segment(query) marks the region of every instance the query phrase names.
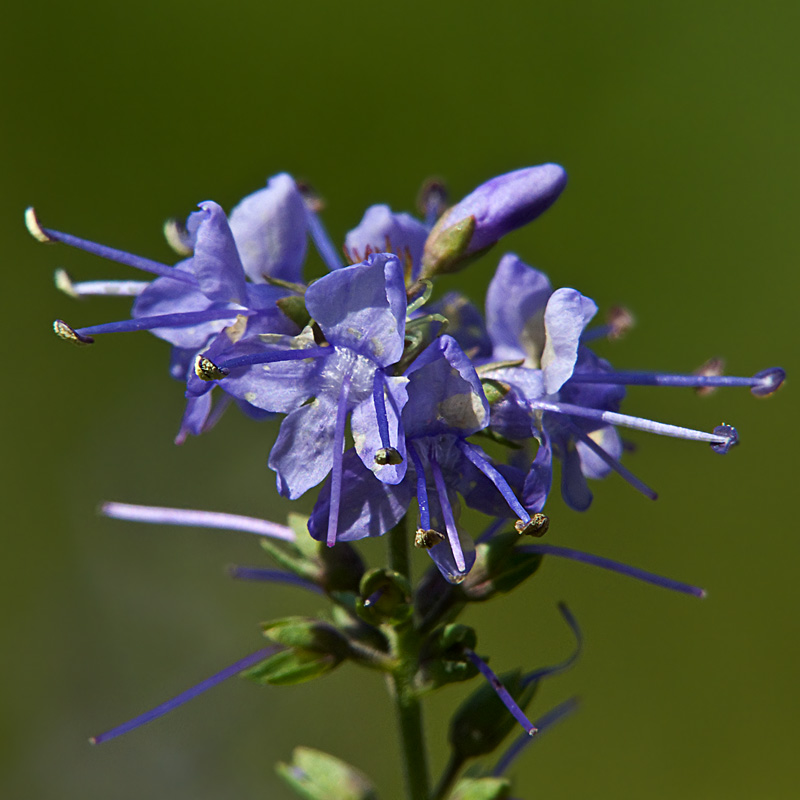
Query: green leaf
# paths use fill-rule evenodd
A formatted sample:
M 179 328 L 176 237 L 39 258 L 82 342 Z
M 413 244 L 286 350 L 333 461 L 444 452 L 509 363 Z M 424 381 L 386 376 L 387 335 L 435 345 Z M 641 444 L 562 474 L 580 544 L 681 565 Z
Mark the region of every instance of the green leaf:
M 279 763 L 276 767 L 278 773 L 290 787 L 306 800 L 377 800 L 377 794 L 368 778 L 362 773 L 343 761 L 321 751 L 304 747 L 299 747 L 294 750 L 291 764 Z M 479 800 L 479 796 L 475 795 L 475 800 Z
M 507 779 L 490 777 L 476 779 L 468 778 L 459 781 L 454 790 L 449 796 L 449 800 L 506 800 L 509 796 L 511 785 Z

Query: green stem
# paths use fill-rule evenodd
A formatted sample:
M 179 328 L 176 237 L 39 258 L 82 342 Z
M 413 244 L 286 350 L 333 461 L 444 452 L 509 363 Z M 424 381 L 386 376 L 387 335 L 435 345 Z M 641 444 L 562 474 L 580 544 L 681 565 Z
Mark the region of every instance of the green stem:
M 464 764 L 463 759 L 457 757 L 454 752 L 431 799 L 433 800 L 444 800 L 455 782 L 459 772 Z
M 389 677 L 390 690 L 394 701 L 402 748 L 408 800 L 429 800 L 429 781 L 426 748 L 424 738 L 421 704 L 413 683 L 418 664 L 420 642 L 418 634 L 411 621 L 401 627 L 392 629 L 393 649 L 398 664 Z M 390 568 L 410 579 L 410 570 L 406 524 L 404 519 L 389 532 L 389 552 Z

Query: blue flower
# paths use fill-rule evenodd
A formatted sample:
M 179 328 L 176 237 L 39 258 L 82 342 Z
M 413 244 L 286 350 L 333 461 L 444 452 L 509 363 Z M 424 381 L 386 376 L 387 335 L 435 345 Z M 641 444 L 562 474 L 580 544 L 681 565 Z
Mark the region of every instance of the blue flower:
M 386 483 L 397 483 L 405 476 L 405 447 L 399 415 L 406 402 L 406 378 L 391 375 L 386 369 L 398 362 L 403 352 L 406 314 L 406 295 L 402 265 L 393 254 L 373 254 L 362 264 L 341 268 L 312 283 L 305 292 L 305 305 L 325 341 L 317 345 L 311 328 L 295 337 L 260 335 L 231 343 L 218 355 L 212 347 L 202 355 L 200 374 L 208 370 L 209 361 L 227 392 L 263 410 L 287 413 L 268 461 L 277 474 L 278 491 L 294 500 L 332 473 L 335 485 L 342 480 L 342 455 L 347 417 L 351 415 L 351 426 L 357 451 L 364 464 Z M 197 378 L 189 381 L 189 393 L 197 396 L 212 384 Z
M 472 507 L 489 514 L 519 517 L 522 528 L 532 519 L 508 483 L 522 484 L 523 475 L 509 468 L 495 466 L 481 449 L 467 441 L 468 437 L 487 426 L 489 419 L 489 407 L 474 367 L 453 338 L 445 335 L 439 338 L 420 355 L 405 372 L 408 401 L 402 409 L 402 429 L 405 436 L 405 450 L 410 462 L 402 480 L 392 485 L 377 481 L 351 449 L 343 457 L 343 479 L 337 484 L 333 479 L 323 487 L 309 522 L 309 530 L 314 537 L 349 541 L 385 533 L 401 519 L 415 495 L 419 510 L 418 531 L 436 565 L 448 580 L 458 582 L 467 574 L 474 560 L 471 537 L 464 535 L 458 524 L 460 496 Z

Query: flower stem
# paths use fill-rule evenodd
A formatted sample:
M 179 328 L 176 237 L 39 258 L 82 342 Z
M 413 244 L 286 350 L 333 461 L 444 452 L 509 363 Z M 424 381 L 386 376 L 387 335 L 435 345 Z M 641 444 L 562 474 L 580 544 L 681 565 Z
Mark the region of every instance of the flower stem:
M 390 690 L 395 706 L 400 735 L 400 740 L 403 758 L 408 800 L 429 800 L 429 781 L 426 748 L 424 738 L 421 703 L 413 684 L 418 664 L 420 643 L 418 633 L 411 621 L 402 626 L 393 629 L 392 642 L 397 665 L 388 678 Z M 407 528 L 404 517 L 389 533 L 389 554 L 390 568 L 408 579 L 410 575 Z

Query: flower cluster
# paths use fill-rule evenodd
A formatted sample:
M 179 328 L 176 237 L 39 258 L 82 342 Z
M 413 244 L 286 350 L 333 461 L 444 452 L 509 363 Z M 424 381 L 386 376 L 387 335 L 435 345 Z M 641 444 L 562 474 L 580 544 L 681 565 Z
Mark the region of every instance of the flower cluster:
M 269 462 L 281 493 L 294 500 L 325 481 L 308 524 L 311 535 L 329 544 L 385 534 L 417 503 L 417 545 L 426 549 L 448 581 L 462 581 L 475 559 L 472 538 L 459 523 L 461 502 L 491 516 L 513 518 L 520 533 L 542 534 L 548 525 L 543 509 L 551 485 L 554 459 L 561 462 L 561 490 L 567 505 L 583 511 L 593 499 L 586 481 L 616 471 L 649 498 L 656 494 L 619 462 L 624 448 L 617 428 L 628 427 L 710 443 L 712 450 L 723 454 L 738 441 L 735 428 L 724 424 L 707 433 L 619 413 L 627 384 L 679 385 L 700 388 L 746 384 L 758 396 L 775 391 L 785 376 L 777 367 L 748 378 L 729 378 L 709 369 L 693 375 L 620 372 L 593 353 L 587 344 L 600 336 L 620 336 L 632 318 L 618 309 L 605 325 L 590 326 L 598 306 L 574 288 L 553 289 L 546 275 L 509 253 L 501 257 L 487 294 L 485 316 L 463 296 L 454 292 L 429 303 L 431 281 L 484 253 L 510 231 L 534 219 L 555 201 L 567 181 L 561 166 L 548 164 L 498 176 L 445 212 L 441 186 L 431 186 L 423 198 L 424 221 L 374 205 L 345 239 L 344 252 L 353 263 L 342 263 L 318 216 L 319 202 L 285 173 L 226 213 L 215 202 L 203 202 L 184 224 L 168 223 L 168 240 L 186 257 L 171 267 L 41 227 L 32 209 L 26 215 L 30 231 L 41 241 L 59 241 L 157 275 L 151 282 L 103 281 L 75 283 L 59 271 L 57 284 L 72 294 L 135 295 L 131 319 L 78 329 L 56 321 L 57 335 L 83 345 L 104 333 L 147 329 L 172 345 L 170 374 L 186 383 L 187 404 L 177 441 L 210 428 L 231 400 L 255 418 L 285 413 Z M 310 235 L 330 273 L 306 285 L 302 275 Z M 509 463 L 495 463 L 475 441 L 483 437 L 509 444 Z M 212 407 L 213 390 L 220 389 L 223 398 Z
M 386 673 L 398 708 L 411 798 L 508 797 L 509 782 L 503 775 L 532 735 L 566 715 L 576 704 L 570 699 L 533 723 L 524 712 L 541 680 L 569 668 L 581 650 L 581 633 L 566 605 L 559 608 L 576 639 L 575 653 L 558 665 L 498 677 L 476 651 L 476 632 L 454 621 L 465 606 L 509 591 L 537 572 L 544 556 L 571 559 L 699 598 L 704 590 L 570 547 L 530 542 L 550 528 L 545 508 L 556 470 L 565 504 L 582 512 L 593 502 L 588 481 L 616 473 L 652 500 L 657 493 L 621 463 L 624 447 L 620 427 L 704 442 L 721 455 L 738 442 L 737 429 L 724 423 L 704 432 L 622 413 L 626 385 L 683 386 L 706 392 L 725 386 L 747 386 L 755 396 L 767 396 L 782 386 L 785 371 L 775 366 L 750 377 L 725 377 L 717 360 L 688 375 L 616 370 L 589 347 L 594 340 L 621 337 L 634 321 L 625 309 L 612 309 L 603 323 L 594 323 L 597 305 L 573 287 L 553 288 L 548 277 L 510 252 L 501 256 L 488 289 L 484 313 L 458 291 L 433 298 L 433 282 L 487 254 L 507 233 L 535 219 L 552 205 L 567 183 L 562 167 L 547 164 L 497 176 L 448 209 L 443 186 L 429 182 L 421 195 L 421 219 L 376 204 L 344 239 L 341 257 L 322 223 L 320 200 L 287 174 L 278 175 L 227 214 L 216 202 L 202 202 L 184 223 L 168 222 L 164 233 L 181 258 L 173 267 L 43 227 L 32 208 L 25 213 L 29 231 L 40 242 L 60 242 L 155 275 L 151 281 L 73 281 L 62 269 L 56 273 L 57 286 L 72 296 L 119 295 L 135 297 L 130 319 L 77 328 L 57 319 L 56 335 L 81 346 L 106 333 L 148 330 L 171 345 L 170 375 L 185 385 L 186 407 L 175 442 L 210 429 L 232 403 L 257 420 L 283 415 L 269 459 L 280 493 L 293 500 L 320 486 L 310 518 L 290 517 L 289 525 L 229 513 L 111 503 L 102 506 L 105 516 L 140 522 L 213 528 L 256 534 L 279 569 L 239 566 L 230 569 L 236 579 L 287 583 L 325 595 L 334 607 L 329 619 L 291 617 L 262 625 L 269 644 L 185 692 L 91 741 L 104 742 L 160 716 L 231 676 L 242 673 L 260 683 L 289 684 L 319 677 L 346 660 Z M 455 712 L 450 729 L 451 759 L 435 793 L 429 793 L 418 700 L 424 693 L 480 674 L 488 681 Z M 368 779 L 341 761 L 318 751 L 297 749 L 292 765 L 279 765 L 279 772 L 303 797 L 374 799 Z M 525 731 L 489 773 L 456 780 L 467 761 L 493 753 L 517 721 Z M 368 570 L 350 542 L 389 534 L 390 568 Z M 414 546 L 426 550 L 435 564 L 414 588 L 409 579 L 405 520 L 415 519 Z M 494 520 L 480 536 L 474 538 L 461 519 L 464 505 Z M 304 273 L 309 238 L 328 272 L 310 281 Z M 493 458 L 480 445 L 492 444 Z

